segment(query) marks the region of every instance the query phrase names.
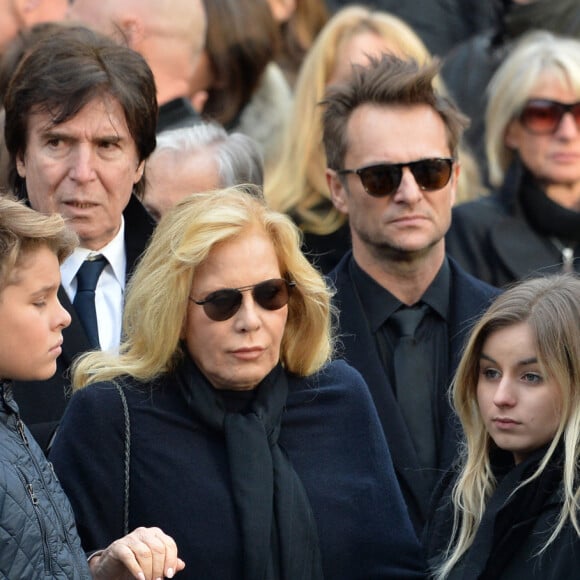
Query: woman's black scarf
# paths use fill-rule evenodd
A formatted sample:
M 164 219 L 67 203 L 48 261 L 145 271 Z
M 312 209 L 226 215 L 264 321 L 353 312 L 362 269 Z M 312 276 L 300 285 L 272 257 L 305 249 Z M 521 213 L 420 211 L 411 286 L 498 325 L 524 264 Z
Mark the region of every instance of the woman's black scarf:
M 288 394 L 287 376 L 280 365 L 276 366 L 257 387 L 255 396 L 246 413 L 231 413 L 227 411 L 220 393 L 212 387 L 188 356 L 177 372 L 179 386 L 191 411 L 202 424 L 214 431 L 223 432 L 227 451 L 234 503 L 238 517 L 244 557 L 243 579 L 248 580 L 317 580 L 323 578 L 317 530 L 309 500 L 299 477 L 278 443 L 282 413 Z
M 522 207 L 531 226 L 542 235 L 555 237 L 563 242 L 576 244 L 580 242 L 580 212 L 569 209 L 550 199 L 529 171 L 524 170 L 519 194 Z
M 548 446 L 542 448 L 518 465 L 514 467 L 501 478 L 487 508 L 482 525 L 486 525 L 485 520 L 494 522 L 492 542 L 485 567 L 478 580 L 493 580 L 499 577 L 521 545 L 528 541 L 537 520 L 547 505 L 558 491 L 562 484 L 563 474 L 563 445 L 560 444 L 544 470 L 538 477 L 510 496 L 511 492 L 534 473 L 544 456 Z

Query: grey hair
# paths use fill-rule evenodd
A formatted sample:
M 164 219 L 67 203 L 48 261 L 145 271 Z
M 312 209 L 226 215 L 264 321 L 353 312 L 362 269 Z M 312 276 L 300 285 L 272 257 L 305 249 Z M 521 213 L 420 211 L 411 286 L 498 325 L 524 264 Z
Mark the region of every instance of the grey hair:
M 259 145 L 250 137 L 241 133 L 228 133 L 223 127 L 215 123 L 203 123 L 163 132 L 157 138 L 156 152 L 167 150 L 193 153 L 210 147 L 214 148 L 220 181 L 219 188 L 226 188 L 244 184 L 263 185 L 264 169 L 263 157 Z
M 552 74 L 565 83 L 569 83 L 575 92 L 580 92 L 580 43 L 578 39 L 558 36 L 546 31 L 533 31 L 523 36 L 503 62 L 490 81 L 488 89 L 489 98 L 486 113 L 486 149 L 489 165 L 489 177 L 492 185 L 499 186 L 503 181 L 507 170 L 514 158 L 514 151 L 505 143 L 505 134 L 509 125 L 519 115 L 538 82 L 544 74 Z

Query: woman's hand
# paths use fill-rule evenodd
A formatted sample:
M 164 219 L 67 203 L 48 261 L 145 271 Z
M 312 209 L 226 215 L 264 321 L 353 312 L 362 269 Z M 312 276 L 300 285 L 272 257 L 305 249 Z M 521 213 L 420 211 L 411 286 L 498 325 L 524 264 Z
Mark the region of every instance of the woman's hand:
M 148 580 L 156 580 L 164 578 L 171 578 L 185 567 L 185 563 L 177 556 L 177 547 L 173 539 L 158 528 L 151 528 L 139 527 L 129 534 L 117 540 L 100 553 L 96 554 L 91 558 L 89 563 L 93 577 L 98 580 L 127 580 L 131 579 Z

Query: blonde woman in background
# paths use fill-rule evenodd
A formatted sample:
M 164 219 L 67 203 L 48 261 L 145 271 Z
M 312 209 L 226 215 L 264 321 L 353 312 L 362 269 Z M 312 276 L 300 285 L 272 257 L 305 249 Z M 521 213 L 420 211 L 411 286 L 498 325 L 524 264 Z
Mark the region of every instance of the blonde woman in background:
M 304 58 L 319 33 L 329 19 L 329 14 L 325 0 L 268 0 L 274 17 L 279 24 L 281 36 L 281 49 L 277 60 L 290 86 L 294 87 L 298 73 Z
M 413 57 L 420 65 L 429 62 L 431 56 L 417 34 L 401 19 L 384 12 L 370 10 L 361 6 L 351 6 L 337 12 L 319 34 L 304 61 L 295 86 L 294 104 L 283 143 L 279 162 L 265 175 L 265 196 L 272 208 L 290 215 L 304 233 L 304 249 L 307 256 L 324 272 L 330 271 L 350 246 L 350 238 L 345 216 L 336 210 L 332 204 L 325 176 L 326 160 L 322 145 L 322 132 L 320 103 L 328 86 L 345 80 L 350 74 L 352 64 L 367 64 L 369 56 L 378 56 L 382 53 L 389 52 L 401 57 Z M 478 194 L 477 186 L 479 182 L 477 168 L 473 164 L 473 170 L 467 171 L 469 183 Z M 465 176 L 457 196 L 461 201 L 466 197 Z M 461 160 L 471 166 L 465 155 L 461 155 Z
M 536 31 L 523 37 L 493 76 L 488 89 L 489 94 L 486 115 L 486 143 L 490 180 L 494 190 L 490 196 L 454 208 L 452 224 L 446 238 L 448 252 L 471 274 L 499 288 L 534 275 L 570 271 L 580 272 L 580 39 L 557 36 L 545 31 Z

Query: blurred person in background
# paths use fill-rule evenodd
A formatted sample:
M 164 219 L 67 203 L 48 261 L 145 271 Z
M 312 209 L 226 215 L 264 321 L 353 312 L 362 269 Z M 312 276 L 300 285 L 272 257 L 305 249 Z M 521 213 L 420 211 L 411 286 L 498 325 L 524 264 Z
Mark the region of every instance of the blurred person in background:
M 483 2 L 476 0 L 415 0 L 408 2 L 402 2 L 398 0 L 366 0 L 363 4 L 372 9 L 386 11 L 404 20 L 421 38 L 431 53 L 441 57 L 447 54 L 457 44 L 479 32 L 487 29 L 495 23 L 497 16 L 497 4 L 499 0 L 487 0 Z M 326 0 L 328 7 L 333 12 L 353 3 L 349 0 Z
M 220 189 L 243 184 L 251 184 L 262 187 L 263 181 L 263 161 L 259 146 L 249 137 L 240 133 L 229 133 L 218 124 L 202 122 L 194 126 L 165 132 L 158 137 L 156 148 L 146 163 L 146 181 L 143 202 L 150 214 L 157 220 L 170 208 L 188 194 Z
M 452 224 L 447 236 L 447 246 L 450 254 L 471 274 L 496 286 L 503 286 L 516 280 L 551 272 L 580 270 L 580 40 L 556 36 L 547 32 L 535 32 L 523 38 L 497 71 L 490 84 L 486 120 L 487 129 L 486 142 L 491 184 L 496 188 L 492 196 L 454 207 Z
M 206 16 L 202 0 L 166 0 L 162 3 L 156 0 L 69 0 L 68 19 L 78 21 L 125 44 L 142 55 L 153 72 L 157 89 L 159 112 L 157 132 L 195 124 L 201 119 L 190 102 L 190 85 L 205 42 L 206 28 Z
M 69 4 L 69 0 L 0 0 L 0 57 L 9 43 L 25 30 L 38 23 L 58 21 L 64 19 Z
M 275 62 L 280 48 L 280 32 L 267 0 L 204 0 L 208 20 L 207 41 L 190 88 L 193 100 L 204 119 L 220 123 L 230 132 L 240 132 L 253 138 L 260 146 L 266 167 L 275 162 L 279 154 L 279 144 L 292 97 L 290 88 L 280 68 Z
M 312 45 L 318 34 L 329 19 L 329 13 L 324 0 L 268 0 L 275 20 L 279 23 L 281 35 L 281 46 L 277 61 L 284 73 L 291 87 L 295 85 L 297 75 L 306 54 Z
M 465 114 L 471 119 L 471 123 L 465 134 L 465 140 L 477 160 L 485 185 L 489 184 L 485 137 L 485 113 L 487 105 L 488 93 L 487 89 L 490 79 L 522 36 L 533 30 L 546 30 L 558 35 L 580 38 L 580 4 L 575 0 L 494 0 L 482 4 L 495 5 L 498 15 L 495 23 L 474 36 L 467 39 L 445 55 L 441 74 L 451 94 Z

